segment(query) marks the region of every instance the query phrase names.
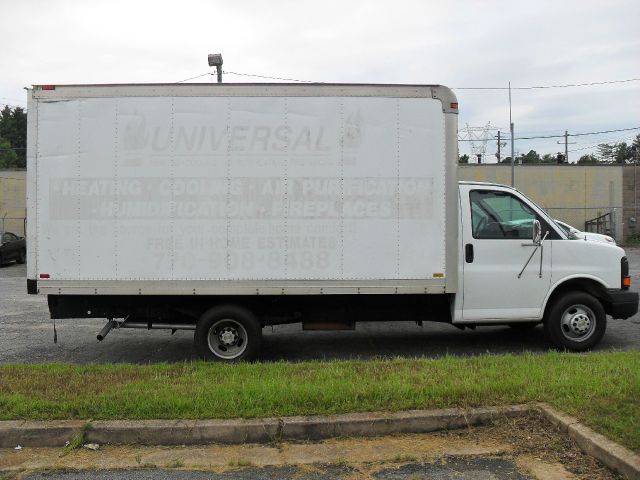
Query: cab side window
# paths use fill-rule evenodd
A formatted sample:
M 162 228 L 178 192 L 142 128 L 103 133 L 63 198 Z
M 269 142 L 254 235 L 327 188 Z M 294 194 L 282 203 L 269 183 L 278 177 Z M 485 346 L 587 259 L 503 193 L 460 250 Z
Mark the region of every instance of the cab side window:
M 533 230 L 533 224 L 536 219 L 536 214 L 530 207 L 508 192 L 498 191 L 475 190 L 470 192 L 472 227 L 472 236 L 477 239 L 531 239 Z

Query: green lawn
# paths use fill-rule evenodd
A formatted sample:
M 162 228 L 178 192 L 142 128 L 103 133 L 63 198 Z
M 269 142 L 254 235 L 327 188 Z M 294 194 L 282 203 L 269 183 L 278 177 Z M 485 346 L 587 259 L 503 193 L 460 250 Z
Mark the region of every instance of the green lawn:
M 573 354 L 560 353 L 416 359 L 222 365 L 202 362 L 174 364 L 134 365 L 124 364 L 79 366 L 64 364 L 0 365 L 0 419 L 69 419 L 224 418 L 274 416 L 455 407 L 485 406 L 543 401 L 578 418 L 598 431 L 636 451 L 640 450 L 640 352 L 613 352 L 607 353 Z

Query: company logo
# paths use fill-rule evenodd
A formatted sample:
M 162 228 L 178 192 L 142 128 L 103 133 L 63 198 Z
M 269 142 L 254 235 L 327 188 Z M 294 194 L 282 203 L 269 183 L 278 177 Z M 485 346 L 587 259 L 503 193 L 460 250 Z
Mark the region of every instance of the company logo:
M 303 125 L 294 127 L 286 125 L 271 126 L 261 125 L 232 125 L 225 127 L 206 125 L 178 125 L 173 132 L 169 126 L 157 126 L 149 128 L 145 119 L 141 117 L 130 120 L 124 128 L 123 144 L 125 149 L 131 151 L 149 151 L 159 153 L 167 153 L 172 150 L 183 153 L 256 153 L 329 153 L 332 148 L 324 126 L 311 126 Z M 355 138 L 355 132 L 350 135 Z M 354 143 L 352 138 L 349 143 Z

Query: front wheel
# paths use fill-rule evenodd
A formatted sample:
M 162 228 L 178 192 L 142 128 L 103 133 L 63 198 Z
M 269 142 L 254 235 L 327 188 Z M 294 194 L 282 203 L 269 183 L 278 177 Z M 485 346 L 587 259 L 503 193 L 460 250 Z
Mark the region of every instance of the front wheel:
M 260 350 L 262 331 L 260 324 L 253 314 L 247 309 L 232 305 L 213 307 L 203 314 L 197 324 L 194 336 L 194 342 L 196 350 L 204 359 L 228 362 L 237 362 L 245 360 L 252 360 L 256 358 Z
M 550 341 L 558 348 L 576 352 L 588 350 L 595 346 L 602 338 L 606 329 L 606 314 L 600 302 L 593 296 L 584 292 L 575 291 L 565 294 L 558 298 L 551 307 L 544 323 L 546 334 Z

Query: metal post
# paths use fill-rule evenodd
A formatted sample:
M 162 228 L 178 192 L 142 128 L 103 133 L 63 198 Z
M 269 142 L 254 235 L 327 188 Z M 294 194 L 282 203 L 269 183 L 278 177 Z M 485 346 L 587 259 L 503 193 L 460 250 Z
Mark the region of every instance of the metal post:
M 222 84 L 222 70 L 223 60 L 221 54 L 208 54 L 208 62 L 209 66 L 215 66 L 217 73 L 217 82 Z
M 500 145 L 501 139 L 501 133 L 502 132 L 498 131 L 497 140 L 497 163 L 500 163 L 501 159 L 501 143 Z
M 511 85 L 509 80 L 509 116 L 510 126 L 511 148 L 511 187 L 515 186 L 515 172 L 514 167 L 515 163 L 514 134 L 514 125 L 512 121 L 511 95 Z

